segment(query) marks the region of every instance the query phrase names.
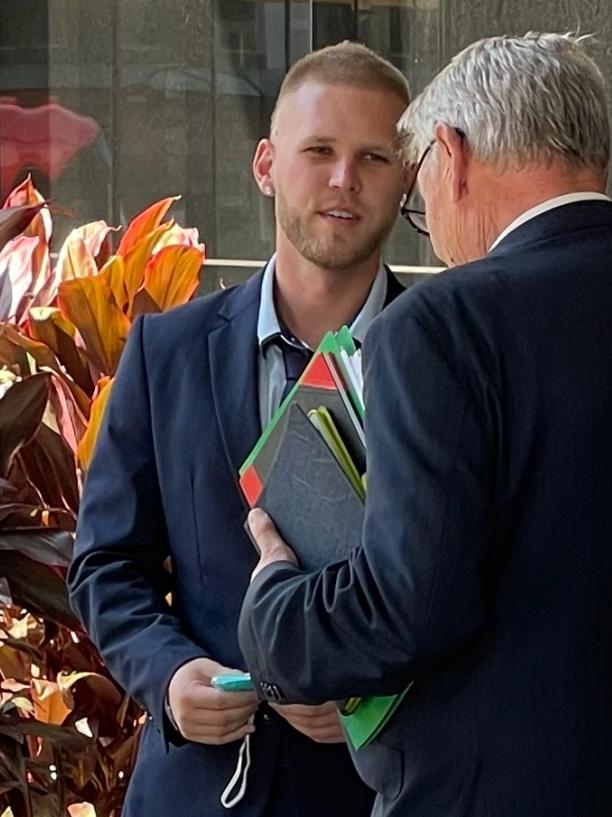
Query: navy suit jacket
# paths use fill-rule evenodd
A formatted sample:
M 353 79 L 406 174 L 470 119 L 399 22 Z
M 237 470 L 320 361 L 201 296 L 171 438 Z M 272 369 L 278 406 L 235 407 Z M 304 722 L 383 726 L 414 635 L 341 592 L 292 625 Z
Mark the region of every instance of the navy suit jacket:
M 120 365 L 85 486 L 78 525 L 74 560 L 69 575 L 71 601 L 114 676 L 149 713 L 125 807 L 123 817 L 153 817 L 177 813 L 184 817 L 214 817 L 228 814 L 218 801 L 236 766 L 239 744 L 211 746 L 182 741 L 165 718 L 164 701 L 170 679 L 180 665 L 203 654 L 231 667 L 244 668 L 236 633 L 239 610 L 257 556 L 243 528 L 247 510 L 237 482 L 238 469 L 261 433 L 257 382 L 258 352 L 256 329 L 262 276 L 260 272 L 244 285 L 219 292 L 162 315 L 150 315 L 135 323 Z M 238 817 L 258 817 L 271 814 L 270 797 L 279 802 L 278 773 L 283 768 L 291 798 L 299 802 L 303 817 L 337 817 L 344 803 L 354 815 L 368 816 L 374 796 L 357 777 L 345 745 L 320 745 L 301 735 L 267 707 L 258 713 L 251 741 L 252 766 L 245 799 L 231 810 Z M 170 586 L 163 562 L 170 554 L 172 562 L 172 609 L 164 599 Z M 389 296 L 397 294 L 402 288 L 390 275 Z M 288 801 L 277 817 L 297 813 Z
M 238 631 L 242 649 L 255 680 L 284 701 L 307 701 L 396 692 L 415 682 L 380 739 L 354 755 L 361 776 L 379 792 L 373 814 L 402 817 L 610 817 L 612 813 L 612 322 L 612 203 L 591 200 L 555 208 L 518 227 L 483 259 L 440 274 L 402 294 L 373 324 L 364 344 L 368 486 L 363 543 L 350 560 L 308 575 L 285 563 L 268 566 L 253 582 L 246 597 Z

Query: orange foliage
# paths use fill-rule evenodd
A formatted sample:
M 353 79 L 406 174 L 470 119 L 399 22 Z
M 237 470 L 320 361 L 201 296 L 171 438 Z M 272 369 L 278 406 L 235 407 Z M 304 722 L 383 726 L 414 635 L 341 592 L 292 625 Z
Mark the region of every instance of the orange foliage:
M 143 718 L 139 708 L 114 684 L 93 645 L 85 638 L 67 603 L 64 575 L 70 560 L 82 472 L 89 464 L 117 367 L 134 319 L 142 312 L 161 312 L 190 300 L 197 288 L 205 253 L 196 229 L 185 229 L 165 218 L 176 197 L 165 198 L 144 210 L 127 226 L 113 255 L 112 244 L 117 229 L 99 220 L 73 230 L 65 240 L 54 265 L 51 260 L 52 218 L 29 178 L 11 193 L 0 212 L 0 575 L 0 793 L 1 817 L 54 813 L 82 817 L 118 817 Z

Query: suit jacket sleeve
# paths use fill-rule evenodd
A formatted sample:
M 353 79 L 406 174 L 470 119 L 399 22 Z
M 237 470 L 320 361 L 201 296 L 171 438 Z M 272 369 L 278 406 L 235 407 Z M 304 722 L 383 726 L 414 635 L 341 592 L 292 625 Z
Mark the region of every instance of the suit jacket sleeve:
M 260 573 L 246 593 L 239 626 L 239 639 L 246 660 L 265 697 L 272 683 L 274 696 L 285 701 L 316 702 L 355 695 L 388 694 L 403 689 L 412 678 L 459 648 L 476 633 L 482 622 L 484 607 L 483 580 L 491 531 L 495 461 L 496 397 L 492 389 L 487 354 L 472 339 L 479 332 L 448 298 L 435 298 L 437 289 L 422 285 L 394 302 L 371 326 L 364 347 L 368 465 L 366 512 L 362 545 L 349 560 L 308 575 L 283 563 L 270 566 Z
M 74 557 L 68 576 L 71 603 L 116 679 L 154 718 L 159 729 L 165 726 L 167 739 L 177 738 L 164 713 L 164 702 L 168 684 L 175 670 L 189 660 L 205 653 L 183 633 L 165 598 L 170 584 L 163 563 L 168 554 L 168 545 L 154 452 L 144 347 L 147 322 L 140 318 L 133 327 L 116 376 L 91 465 L 87 476 L 78 522 Z

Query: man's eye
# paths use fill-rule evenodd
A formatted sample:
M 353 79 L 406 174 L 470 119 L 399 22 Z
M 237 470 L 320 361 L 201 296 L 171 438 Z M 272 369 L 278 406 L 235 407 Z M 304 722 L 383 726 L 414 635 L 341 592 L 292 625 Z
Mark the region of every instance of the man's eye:
M 380 163 L 389 164 L 389 159 L 385 156 L 381 154 L 373 153 L 369 153 L 365 154 L 365 158 L 369 161 Z
M 312 153 L 312 154 L 320 156 L 326 156 L 331 154 L 331 149 L 327 146 L 320 145 L 310 146 L 310 147 L 306 148 L 306 152 Z

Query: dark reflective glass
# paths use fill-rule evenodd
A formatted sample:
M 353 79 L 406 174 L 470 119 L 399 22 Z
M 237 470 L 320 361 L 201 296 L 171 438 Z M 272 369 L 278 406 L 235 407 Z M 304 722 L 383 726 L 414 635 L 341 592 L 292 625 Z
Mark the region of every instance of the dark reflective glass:
M 183 194 L 173 211 L 178 222 L 199 228 L 210 258 L 264 260 L 274 242 L 272 201 L 261 196 L 251 178 L 251 159 L 257 139 L 266 134 L 275 95 L 288 66 L 312 48 L 355 37 L 386 57 L 407 76 L 414 93 L 419 93 L 448 60 L 471 41 L 504 31 L 563 30 L 568 26 L 563 4 L 550 0 L 478 0 L 463 4 L 445 0 L 187 0 L 107 0 L 8 0 L 0 5 L 0 199 L 30 173 L 43 194 L 57 202 L 55 248 L 73 226 L 104 217 L 110 224 L 124 223 L 153 200 L 176 193 Z M 399 218 L 384 254 L 391 264 L 437 266 L 430 246 Z M 612 56 L 604 45 L 612 40 L 612 15 L 600 0 L 582 0 L 580 29 L 599 33 L 591 48 L 605 76 L 612 71 Z M 254 267 L 209 267 L 203 288 L 216 289 L 220 278 L 232 282 L 249 277 Z M 416 228 L 424 229 L 417 189 L 406 204 Z

